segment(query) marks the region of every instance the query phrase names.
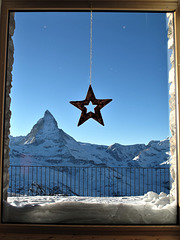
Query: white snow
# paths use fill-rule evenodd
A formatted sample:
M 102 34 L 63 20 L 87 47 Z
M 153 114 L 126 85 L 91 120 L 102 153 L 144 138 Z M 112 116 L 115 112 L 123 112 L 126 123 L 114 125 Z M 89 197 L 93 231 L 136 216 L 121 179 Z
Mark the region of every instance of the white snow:
M 162 192 L 159 195 L 153 192 L 149 192 L 143 196 L 121 197 L 81 197 L 73 196 L 69 197 L 63 196 L 43 196 L 21 197 L 9 197 L 7 202 L 3 202 L 3 221 L 6 222 L 31 223 L 54 223 L 77 224 L 176 224 L 177 212 L 177 205 L 176 201 L 170 203 L 170 196 Z

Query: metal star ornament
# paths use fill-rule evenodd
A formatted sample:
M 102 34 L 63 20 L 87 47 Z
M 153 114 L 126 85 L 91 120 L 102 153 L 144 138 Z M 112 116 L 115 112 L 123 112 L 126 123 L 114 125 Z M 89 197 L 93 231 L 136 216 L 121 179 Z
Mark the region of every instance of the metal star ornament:
M 104 126 L 104 123 L 101 114 L 100 110 L 106 105 L 113 100 L 111 99 L 96 99 L 96 98 L 93 91 L 91 84 L 90 84 L 85 100 L 81 101 L 70 101 L 70 103 L 82 111 L 81 114 L 78 124 L 78 126 L 79 126 L 89 119 L 92 118 L 98 122 L 102 125 Z M 91 112 L 87 112 L 87 110 L 86 106 L 89 105 L 89 104 L 91 101 L 93 105 L 97 105 L 94 108 L 94 112 L 90 111 Z

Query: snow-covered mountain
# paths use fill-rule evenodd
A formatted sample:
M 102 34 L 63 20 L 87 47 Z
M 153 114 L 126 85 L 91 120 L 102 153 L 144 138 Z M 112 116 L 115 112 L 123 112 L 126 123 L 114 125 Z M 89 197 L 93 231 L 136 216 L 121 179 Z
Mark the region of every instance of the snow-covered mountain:
M 45 166 L 49 165 L 68 166 L 95 166 L 126 167 L 161 167 L 159 166 L 169 167 L 170 156 L 169 139 L 161 141 L 151 141 L 148 145 L 142 144 L 138 144 L 125 146 L 117 143 L 109 146 L 78 142 L 73 138 L 67 134 L 61 129 L 59 129 L 56 121 L 52 114 L 47 110 L 42 118 L 33 126 L 31 132 L 26 136 L 14 137 L 10 136 L 10 161 L 11 165 L 24 165 L 28 166 L 35 165 L 41 165 Z

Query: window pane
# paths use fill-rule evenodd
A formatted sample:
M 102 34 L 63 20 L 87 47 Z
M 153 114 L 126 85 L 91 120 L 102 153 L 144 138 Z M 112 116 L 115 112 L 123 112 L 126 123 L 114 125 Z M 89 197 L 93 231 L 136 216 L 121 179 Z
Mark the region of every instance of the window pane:
M 174 47 L 173 13 L 166 13 L 92 12 L 92 22 L 90 12 L 10 12 L 8 60 L 6 87 L 6 112 L 4 142 L 3 222 L 98 224 L 176 224 L 177 193 L 176 184 L 176 135 Z M 77 128 L 78 122 L 82 124 Z

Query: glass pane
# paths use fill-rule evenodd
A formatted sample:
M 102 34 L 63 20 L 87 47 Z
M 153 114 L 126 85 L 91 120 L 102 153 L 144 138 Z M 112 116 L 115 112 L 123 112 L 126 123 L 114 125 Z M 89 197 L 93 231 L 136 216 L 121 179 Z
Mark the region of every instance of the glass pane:
M 110 224 L 176 224 L 177 217 L 176 184 L 176 145 L 174 48 L 173 13 L 166 13 L 93 12 L 91 22 L 91 12 L 10 12 L 7 78 L 6 91 L 6 113 L 4 143 L 3 222 L 20 223 Z

